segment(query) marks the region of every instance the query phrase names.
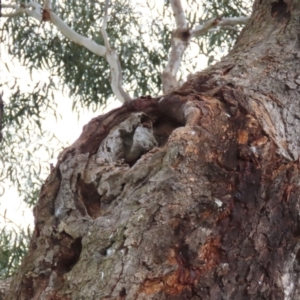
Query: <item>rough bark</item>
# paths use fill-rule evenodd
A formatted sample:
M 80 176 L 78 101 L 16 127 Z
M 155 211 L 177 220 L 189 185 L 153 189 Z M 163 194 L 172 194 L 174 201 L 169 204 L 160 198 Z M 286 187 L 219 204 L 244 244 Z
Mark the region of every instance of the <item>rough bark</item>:
M 93 120 L 85 126 L 79 139 L 61 154 L 57 165 L 51 172 L 41 191 L 35 211 L 35 228 L 29 252 L 18 274 L 12 280 L 6 299 L 248 299 L 300 299 L 299 267 L 300 262 L 299 181 L 300 114 L 299 97 L 300 72 L 299 63 L 300 1 L 255 1 L 253 15 L 230 54 L 219 63 L 205 71 L 194 75 L 177 91 L 156 98 L 142 97 Z
M 4 103 L 2 97 L 4 95 L 0 94 L 0 144 L 1 142 L 3 137 L 2 132 L 2 126 L 4 114 Z

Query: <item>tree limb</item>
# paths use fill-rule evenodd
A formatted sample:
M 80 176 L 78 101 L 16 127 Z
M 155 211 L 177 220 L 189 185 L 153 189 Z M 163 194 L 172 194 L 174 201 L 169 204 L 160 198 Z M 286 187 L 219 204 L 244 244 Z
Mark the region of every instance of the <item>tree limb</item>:
M 203 34 L 204 34 L 213 28 L 219 27 L 220 28 L 225 28 L 229 26 L 238 25 L 245 25 L 249 19 L 249 17 L 236 17 L 234 18 L 215 18 L 208 21 L 201 25 L 199 25 L 194 29 L 190 30 L 192 38 L 193 37 L 197 37 Z
M 34 1 L 19 5 L 3 4 L 2 8 L 14 9 L 14 11 L 6 14 L 2 14 L 3 17 L 15 17 L 23 14 L 32 17 L 41 22 L 44 21 L 49 21 L 67 38 L 75 43 L 84 47 L 99 56 L 106 57 L 111 69 L 111 85 L 113 92 L 119 101 L 123 102 L 132 100 L 130 96 L 126 93 L 122 87 L 122 80 L 121 67 L 116 53 L 110 47 L 106 31 L 107 15 L 107 7 L 105 12 L 106 16 L 101 30 L 105 43 L 105 47 L 96 43 L 95 41 L 79 34 L 72 29 L 51 10 L 51 0 L 46 0 L 43 6 Z
M 106 53 L 106 48 L 103 46 L 98 44 L 90 38 L 85 37 L 79 34 L 72 29 L 63 21 L 55 14 L 51 11 L 50 14 L 51 21 L 64 36 L 75 43 L 85 47 L 89 50 L 95 54 L 99 56 L 105 57 Z
M 182 8 L 181 1 L 182 0 L 171 0 L 170 2 L 174 15 L 177 28 L 187 28 L 187 21 L 184 13 Z
M 11 13 L 1 14 L 2 17 L 14 17 L 19 16 L 23 14 L 25 14 L 38 20 L 39 21 L 41 21 L 42 17 L 41 11 L 42 12 L 40 4 L 37 3 L 33 1 L 26 3 L 22 3 L 19 7 L 18 5 L 6 4 L 2 4 L 2 8 L 10 8 L 15 10 Z
M 222 29 L 229 29 L 234 30 L 233 26 L 238 25 L 242 25 L 246 24 L 250 17 L 246 17 L 224 18 L 218 17 L 210 20 L 201 25 L 199 25 L 193 29 L 189 29 L 187 23 L 186 18 L 182 9 L 181 0 L 169 0 L 173 11 L 176 24 L 176 29 L 172 32 L 171 43 L 171 49 L 169 57 L 168 62 L 163 72 L 162 77 L 162 87 L 165 94 L 176 88 L 180 85 L 178 80 L 176 78 L 177 73 L 179 69 L 184 51 L 186 50 L 190 42 L 191 38 L 197 37 L 210 31 L 214 31 Z
M 171 50 L 168 62 L 163 72 L 162 77 L 162 89 L 165 94 L 178 87 L 179 83 L 176 78 L 176 75 L 179 69 L 181 62 L 183 54 L 189 44 L 190 38 L 191 37 L 187 25 L 186 17 L 185 17 L 180 0 L 170 0 L 171 6 L 173 10 L 177 28 L 172 32 L 171 43 Z
M 118 99 L 122 102 L 130 101 L 132 100 L 128 93 L 124 91 L 123 87 L 122 86 L 122 72 L 120 63 L 117 54 L 110 46 L 106 30 L 108 13 L 108 4 L 109 0 L 106 0 L 105 5 L 105 15 L 103 21 L 102 28 L 101 26 L 101 31 L 104 41 L 106 49 L 106 53 L 105 55 L 108 62 L 110 66 L 111 72 L 111 86 L 114 93 Z

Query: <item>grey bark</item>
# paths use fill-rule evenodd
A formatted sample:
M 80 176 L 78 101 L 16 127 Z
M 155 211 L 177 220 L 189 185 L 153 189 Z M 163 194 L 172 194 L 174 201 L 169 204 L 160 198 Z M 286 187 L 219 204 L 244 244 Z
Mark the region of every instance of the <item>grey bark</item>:
M 3 138 L 2 131 L 3 122 L 4 114 L 4 103 L 2 98 L 3 94 L 0 94 L 0 144 Z
M 300 1 L 255 1 L 252 17 L 229 55 L 219 63 L 203 72 L 195 74 L 179 89 L 161 97 L 141 97 L 103 116 L 93 119 L 84 129 L 78 140 L 60 155 L 58 164 L 51 172 L 41 191 L 35 211 L 35 228 L 28 255 L 6 294 L 6 299 L 251 299 L 300 299 L 300 241 L 299 209 L 300 203 L 299 144 L 300 116 L 299 93 L 299 63 Z

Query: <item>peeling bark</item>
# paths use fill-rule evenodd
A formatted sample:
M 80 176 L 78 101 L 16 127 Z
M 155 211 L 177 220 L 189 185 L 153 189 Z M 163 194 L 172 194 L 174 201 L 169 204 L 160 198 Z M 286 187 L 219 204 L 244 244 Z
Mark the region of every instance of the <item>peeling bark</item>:
M 299 208 L 300 202 L 299 145 L 300 115 L 298 78 L 299 71 L 299 2 L 256 1 L 253 15 L 231 53 L 219 63 L 205 71 L 194 75 L 179 89 L 160 97 L 142 97 L 126 103 L 120 108 L 94 119 L 85 126 L 79 139 L 60 155 L 58 163 L 43 186 L 35 211 L 35 229 L 29 252 L 18 274 L 12 280 L 7 299 L 251 299 L 300 299 L 299 264 Z

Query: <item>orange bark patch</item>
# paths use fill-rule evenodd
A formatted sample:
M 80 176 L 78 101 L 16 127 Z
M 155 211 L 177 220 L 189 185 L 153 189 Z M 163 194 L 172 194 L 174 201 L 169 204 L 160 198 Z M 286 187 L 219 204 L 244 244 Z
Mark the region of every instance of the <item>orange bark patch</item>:
M 140 289 L 140 292 L 148 295 L 153 294 L 160 292 L 163 288 L 163 284 L 162 280 L 158 279 L 148 279 L 147 278 Z
M 198 254 L 200 258 L 200 259 L 205 261 L 205 268 L 201 271 L 208 270 L 209 270 L 219 264 L 220 260 L 221 251 L 220 248 L 220 239 L 219 237 L 214 239 L 213 238 L 209 238 L 206 242 L 199 250 Z
M 170 265 L 173 265 L 177 264 L 176 255 L 176 253 L 174 249 L 170 249 L 168 255 L 167 260 Z
M 185 285 L 180 282 L 179 279 L 179 272 L 176 271 L 175 273 L 172 273 L 165 276 L 163 280 L 164 280 L 164 290 L 167 294 L 174 295 L 181 293 L 182 291 L 185 287 Z M 187 273 L 187 270 L 184 272 Z
M 156 294 L 162 291 L 167 294 L 172 295 L 177 295 L 181 293 L 184 289 L 190 287 L 191 283 L 188 283 L 190 276 L 189 270 L 180 267 L 174 272 L 170 273 L 166 275 L 161 278 L 149 279 L 145 280 L 140 289 L 139 293 L 144 293 L 147 295 Z
M 240 130 L 238 133 L 238 144 L 242 144 L 243 145 L 247 144 L 248 140 L 248 132 L 244 130 Z
M 139 293 L 143 293 L 147 295 L 158 293 L 162 291 L 169 295 L 178 295 L 182 293 L 186 289 L 190 289 L 195 282 L 198 278 L 201 271 L 191 266 L 183 266 L 178 259 L 178 254 L 175 249 L 170 248 L 168 255 L 167 262 L 172 265 L 179 265 L 175 272 L 171 272 L 159 278 L 150 279 L 146 279 L 140 288 Z
M 260 147 L 265 144 L 268 140 L 269 139 L 265 136 L 263 136 L 263 137 L 256 140 L 251 143 L 252 146 Z
M 288 185 L 285 189 L 284 191 L 283 198 L 284 201 L 288 202 L 290 198 L 291 193 L 294 187 L 293 185 Z
M 231 213 L 231 208 L 227 208 L 222 212 L 220 213 L 218 217 L 218 221 L 221 221 L 228 217 Z

